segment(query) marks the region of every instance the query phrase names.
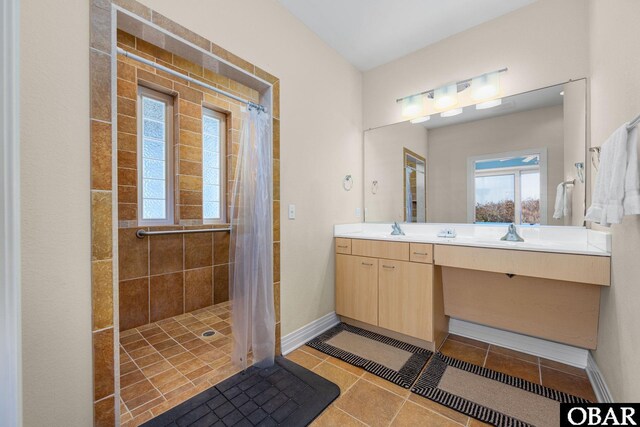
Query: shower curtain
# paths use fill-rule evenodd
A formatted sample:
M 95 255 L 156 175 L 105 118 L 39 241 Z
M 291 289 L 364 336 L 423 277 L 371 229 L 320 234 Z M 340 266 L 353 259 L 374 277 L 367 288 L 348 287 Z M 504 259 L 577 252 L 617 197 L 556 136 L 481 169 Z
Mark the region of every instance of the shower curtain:
M 234 343 L 232 358 L 235 365 L 245 369 L 248 365 L 248 355 L 252 351 L 254 363 L 261 368 L 273 364 L 275 351 L 275 315 L 273 289 L 273 269 L 272 146 L 271 117 L 265 112 L 251 106 L 243 115 L 240 147 L 235 175 L 231 206 L 231 222 L 232 226 L 230 252 L 232 259 L 230 274 L 230 295 L 232 299 L 232 324 Z

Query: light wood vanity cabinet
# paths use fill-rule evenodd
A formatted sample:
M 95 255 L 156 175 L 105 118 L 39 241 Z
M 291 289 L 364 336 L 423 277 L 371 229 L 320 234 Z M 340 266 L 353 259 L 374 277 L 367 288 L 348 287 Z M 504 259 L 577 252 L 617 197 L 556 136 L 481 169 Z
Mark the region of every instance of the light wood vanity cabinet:
M 427 264 L 379 259 L 378 278 L 379 301 L 378 306 L 378 326 L 427 341 L 433 341 L 432 318 L 433 267 Z
M 378 318 L 378 259 L 340 254 L 336 254 L 336 312 L 341 315 L 370 324 L 377 324 Z
M 432 260 L 433 245 L 356 239 L 352 239 L 350 244 L 346 243 L 344 238 L 336 238 L 336 313 L 341 316 L 352 319 L 425 341 L 438 342 L 446 337 L 446 333 L 437 333 L 434 325 L 443 325 L 444 321 L 443 307 L 434 300 L 434 267 L 430 264 Z M 351 247 L 351 256 L 341 252 L 347 244 Z M 433 321 L 438 314 L 442 317 L 441 321 Z

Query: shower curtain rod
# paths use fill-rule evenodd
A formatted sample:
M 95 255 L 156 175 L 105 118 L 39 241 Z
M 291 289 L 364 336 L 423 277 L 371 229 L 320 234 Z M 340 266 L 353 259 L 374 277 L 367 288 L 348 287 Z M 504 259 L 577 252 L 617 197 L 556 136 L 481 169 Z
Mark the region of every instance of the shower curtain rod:
M 117 49 L 117 53 L 134 60 L 150 66 L 175 76 L 213 91 L 257 109 L 262 112 L 266 112 L 266 108 L 261 105 L 232 94 L 205 83 L 186 75 L 169 68 L 127 51 L 119 47 Z

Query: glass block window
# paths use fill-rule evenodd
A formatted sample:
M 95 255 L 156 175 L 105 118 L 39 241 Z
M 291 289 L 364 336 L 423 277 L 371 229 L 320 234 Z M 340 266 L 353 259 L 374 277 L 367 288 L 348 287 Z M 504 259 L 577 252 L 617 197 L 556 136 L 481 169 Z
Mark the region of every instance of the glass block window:
M 203 220 L 211 222 L 224 222 L 225 218 L 225 206 L 224 199 L 226 178 L 224 174 L 225 149 L 225 129 L 226 115 L 209 109 L 203 108 L 203 154 L 202 158 L 203 174 Z
M 138 211 L 139 223 L 148 225 L 173 224 L 173 216 L 171 152 L 172 140 L 171 136 L 172 106 L 172 97 L 146 88 L 140 87 L 138 103 L 138 177 Z

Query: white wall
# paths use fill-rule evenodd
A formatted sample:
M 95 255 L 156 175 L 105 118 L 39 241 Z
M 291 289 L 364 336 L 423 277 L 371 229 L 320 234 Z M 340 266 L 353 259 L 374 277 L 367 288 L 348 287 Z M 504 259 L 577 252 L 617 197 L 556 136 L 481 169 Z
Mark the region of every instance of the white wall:
M 146 5 L 239 56 L 281 78 L 281 301 L 282 335 L 286 334 L 334 310 L 334 262 L 332 237 L 334 223 L 356 222 L 355 209 L 362 206 L 362 148 L 361 73 L 325 44 L 275 0 L 188 0 L 177 2 L 170 0 L 143 0 Z M 349 193 L 342 190 L 342 180 L 347 173 L 355 177 L 354 187 Z M 287 220 L 287 205 L 296 204 L 297 219 Z
M 467 185 L 468 181 L 467 160 L 471 157 L 547 147 L 547 225 L 561 225 L 561 222 L 552 218 L 553 214 L 556 187 L 563 179 L 564 140 L 563 135 L 563 107 L 559 105 L 505 115 L 472 122 L 438 128 L 429 130 L 427 195 L 428 199 L 427 207 L 429 222 L 450 223 L 467 223 Z
M 89 140 L 89 2 L 66 0 L 51 2 L 36 0 L 22 0 L 21 5 L 21 71 L 21 145 L 22 273 L 23 411 L 24 426 L 92 426 L 92 380 L 90 243 Z
M 598 147 L 618 126 L 640 114 L 640 56 L 638 52 L 640 4 L 637 0 L 618 0 L 611 2 L 604 0 L 590 0 L 591 91 L 591 144 Z M 640 295 L 640 216 L 625 217 L 622 224 L 612 226 L 612 285 L 602 293 L 598 348 L 594 355 L 616 402 L 640 402 L 640 364 L 637 359 L 640 352 L 640 311 L 638 305 Z
M 404 147 L 427 159 L 427 129 L 423 126 L 404 122 L 389 126 L 368 130 L 364 136 L 364 190 L 365 214 L 367 222 L 390 222 L 394 221 L 403 222 L 405 218 L 404 197 L 404 179 L 405 175 L 404 162 Z M 378 180 L 377 193 L 372 195 L 371 189 L 373 180 Z
M 587 20 L 587 3 L 582 0 L 538 0 L 533 4 L 448 38 L 397 60 L 364 73 L 363 90 L 364 128 L 367 129 L 401 121 L 400 108 L 394 101 L 398 98 L 434 88 L 449 82 L 468 78 L 505 67 L 510 68 L 502 77 L 504 95 L 510 95 L 583 77 L 588 74 Z

